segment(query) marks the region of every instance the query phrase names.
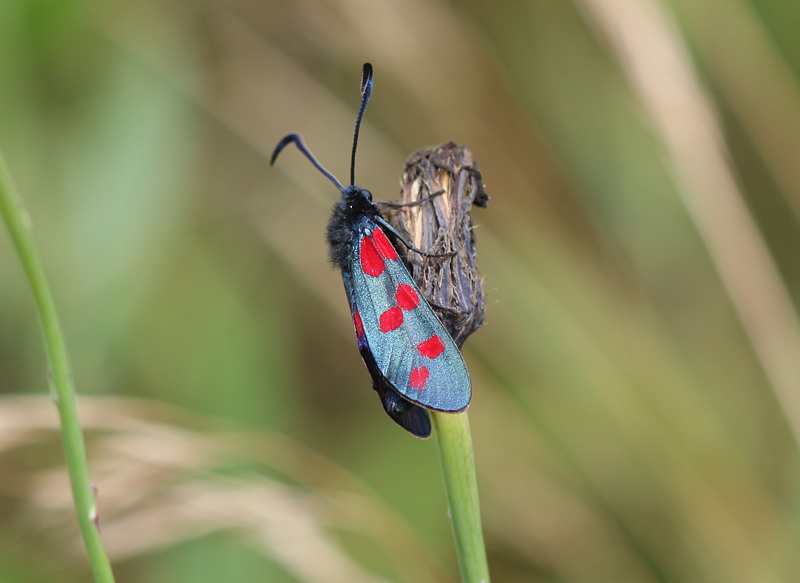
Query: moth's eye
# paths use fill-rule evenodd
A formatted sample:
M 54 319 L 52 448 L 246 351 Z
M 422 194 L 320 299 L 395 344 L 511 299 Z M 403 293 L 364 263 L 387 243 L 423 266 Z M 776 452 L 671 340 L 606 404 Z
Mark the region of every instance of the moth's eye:
M 367 190 L 363 190 L 362 188 L 361 192 L 364 197 L 371 203 L 373 199 L 371 192 Z

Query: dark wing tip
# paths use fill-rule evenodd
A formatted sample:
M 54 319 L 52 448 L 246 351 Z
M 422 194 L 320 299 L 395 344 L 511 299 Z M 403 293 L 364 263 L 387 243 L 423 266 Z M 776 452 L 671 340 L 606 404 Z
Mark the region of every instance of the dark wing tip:
M 405 399 L 384 380 L 375 387 L 380 396 L 385 410 L 394 422 L 408 432 L 416 437 L 423 439 L 429 438 L 432 432 L 432 427 L 429 411 Z

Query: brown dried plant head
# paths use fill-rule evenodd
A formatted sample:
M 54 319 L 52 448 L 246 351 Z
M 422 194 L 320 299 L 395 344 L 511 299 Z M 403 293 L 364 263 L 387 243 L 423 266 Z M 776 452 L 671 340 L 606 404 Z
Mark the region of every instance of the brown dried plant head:
M 471 208 L 473 204 L 485 209 L 488 199 L 482 184 L 481 175 L 469 149 L 450 142 L 437 147 L 422 149 L 409 157 L 402 180 L 402 202 L 407 203 L 421 200 L 435 195 L 430 201 L 398 210 L 388 218 L 393 226 L 419 249 L 432 254 L 454 253 L 449 257 L 429 257 L 413 252 L 407 253 L 405 259 L 412 277 L 459 347 L 483 323 L 485 306 L 482 282 L 478 274 Z

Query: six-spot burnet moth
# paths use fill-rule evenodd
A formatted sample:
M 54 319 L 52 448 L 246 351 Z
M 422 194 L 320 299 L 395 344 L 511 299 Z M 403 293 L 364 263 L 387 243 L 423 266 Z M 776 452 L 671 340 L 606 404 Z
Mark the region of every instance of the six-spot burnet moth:
M 299 134 L 286 135 L 278 144 L 270 160 L 271 165 L 287 144 L 292 143 L 342 192 L 341 200 L 335 204 L 327 229 L 331 260 L 341 271 L 352 315 L 359 351 L 386 412 L 396 423 L 417 437 L 428 438 L 431 432 L 429 409 L 446 412 L 461 412 L 470 404 L 471 382 L 460 351 L 416 286 L 390 238 L 401 243 L 414 252 L 429 255 L 411 245 L 386 222 L 376 205 L 399 206 L 394 204 L 373 202 L 371 192 L 355 185 L 355 159 L 360 126 L 373 86 L 372 66 L 368 63 L 364 65 L 361 86 L 362 99 L 356 122 L 351 159 L 351 186 L 345 187 L 315 158 Z

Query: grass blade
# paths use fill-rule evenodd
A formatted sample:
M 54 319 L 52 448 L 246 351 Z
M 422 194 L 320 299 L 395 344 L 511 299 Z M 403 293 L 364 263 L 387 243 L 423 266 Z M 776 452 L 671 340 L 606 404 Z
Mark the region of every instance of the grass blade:
M 29 283 L 39 316 L 48 364 L 48 378 L 52 395 L 58 408 L 62 441 L 81 532 L 84 540 L 94 578 L 97 583 L 114 582 L 109 560 L 100 536 L 95 494 L 90 480 L 85 445 L 77 411 L 74 387 L 65 344 L 58 320 L 54 301 L 32 237 L 30 221 L 14 188 L 3 160 L 0 156 L 0 211 Z

